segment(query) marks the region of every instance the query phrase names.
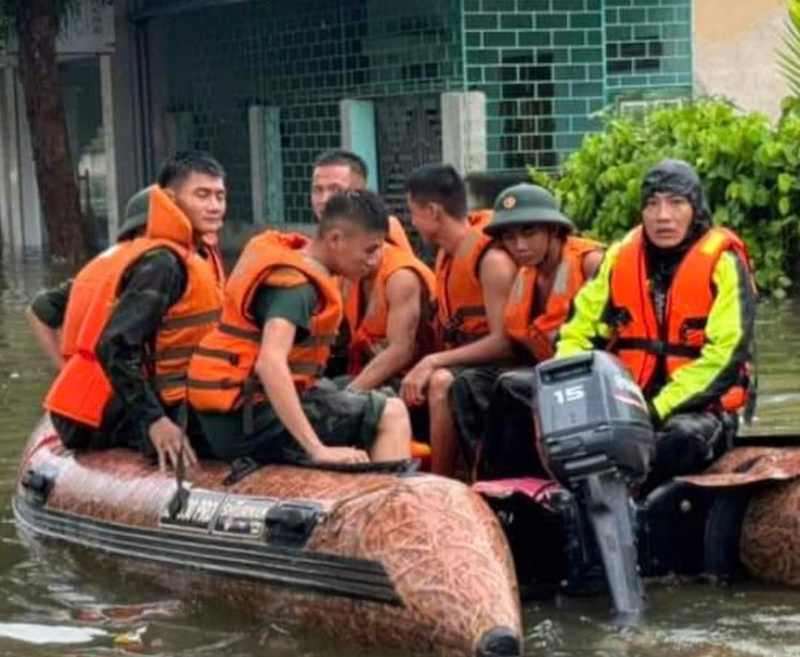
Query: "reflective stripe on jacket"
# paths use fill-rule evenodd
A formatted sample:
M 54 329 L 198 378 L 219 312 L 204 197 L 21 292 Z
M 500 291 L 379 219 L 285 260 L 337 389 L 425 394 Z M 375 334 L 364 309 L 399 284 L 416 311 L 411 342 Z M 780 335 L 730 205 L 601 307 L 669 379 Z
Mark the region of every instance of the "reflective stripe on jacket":
M 318 299 L 307 337 L 294 345 L 288 356 L 288 363 L 296 386 L 300 391 L 313 386 L 327 363 L 343 314 L 342 301 L 335 279 L 318 263 L 301 252 L 309 241 L 307 237 L 297 234 L 283 234 L 276 231 L 267 231 L 249 240 L 227 282 L 222 317 L 219 324 L 202 342 L 189 366 L 189 401 L 196 410 L 215 412 L 229 412 L 249 402 L 263 400 L 263 391 L 254 371 L 261 343 L 262 329 L 251 314 L 252 301 L 259 287 L 291 288 L 308 283 L 314 284 Z

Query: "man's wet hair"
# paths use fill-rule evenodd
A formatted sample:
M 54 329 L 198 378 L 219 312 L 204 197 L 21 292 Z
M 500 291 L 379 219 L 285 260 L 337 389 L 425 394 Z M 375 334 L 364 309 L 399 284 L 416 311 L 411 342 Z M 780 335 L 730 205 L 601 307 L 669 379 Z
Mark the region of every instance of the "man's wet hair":
M 530 177 L 524 171 L 508 172 L 473 172 L 465 176 L 465 181 L 468 191 L 476 202 L 476 208 L 493 208 L 497 197 L 507 188 L 517 184 L 530 182 Z
M 436 203 L 442 206 L 445 212 L 452 217 L 458 219 L 465 219 L 467 214 L 467 197 L 465 183 L 453 166 L 445 164 L 428 164 L 417 168 L 410 174 L 405 184 L 405 192 L 417 203 Z
M 368 177 L 368 168 L 366 163 L 360 156 L 353 152 L 345 149 L 331 149 L 320 154 L 313 163 L 313 170 L 326 166 L 348 166 L 352 172 L 358 174 L 366 181 Z
M 212 177 L 225 179 L 225 171 L 221 164 L 211 155 L 207 152 L 199 150 L 180 150 L 163 162 L 157 176 L 157 184 L 163 188 L 169 187 L 174 188 L 182 184 L 192 173 L 204 174 Z
M 318 227 L 318 236 L 323 237 L 334 227 L 343 223 L 350 224 L 362 232 L 387 234 L 389 227 L 389 211 L 382 198 L 373 192 L 362 190 L 349 190 L 332 196 L 325 206 Z

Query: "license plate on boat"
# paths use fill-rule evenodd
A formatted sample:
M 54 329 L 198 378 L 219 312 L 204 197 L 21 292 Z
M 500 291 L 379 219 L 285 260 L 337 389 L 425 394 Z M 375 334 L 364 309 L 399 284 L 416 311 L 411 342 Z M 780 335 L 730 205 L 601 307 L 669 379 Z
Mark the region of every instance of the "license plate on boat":
M 185 531 L 208 533 L 211 527 L 212 522 L 217 515 L 218 509 L 227 495 L 220 493 L 200 491 L 191 491 L 179 512 L 173 516 L 170 512 L 169 506 L 165 507 L 159 519 L 160 525 Z
M 279 502 L 275 499 L 246 496 L 228 495 L 221 493 L 192 490 L 183 507 L 176 515 L 172 516 L 166 507 L 158 520 L 161 526 L 176 530 L 203 533 L 210 533 L 214 535 L 250 539 L 262 539 L 266 533 L 266 520 L 269 510 Z
M 223 502 L 213 526 L 212 534 L 257 539 L 263 538 L 266 531 L 266 519 L 268 511 L 277 503 L 275 499 L 230 496 Z

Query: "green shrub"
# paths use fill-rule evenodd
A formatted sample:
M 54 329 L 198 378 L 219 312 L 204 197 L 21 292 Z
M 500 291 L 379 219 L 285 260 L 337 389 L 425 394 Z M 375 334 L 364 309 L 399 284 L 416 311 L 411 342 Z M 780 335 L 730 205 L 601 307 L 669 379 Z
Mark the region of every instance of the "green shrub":
M 531 179 L 555 192 L 565 211 L 580 227 L 598 238 L 609 241 L 619 238 L 640 221 L 640 187 L 642 178 L 648 169 L 666 157 L 683 159 L 695 166 L 705 184 L 715 224 L 729 226 L 745 239 L 756 267 L 756 278 L 761 290 L 778 298 L 783 297 L 791 283 L 790 277 L 797 270 L 798 206 L 800 198 L 800 113 L 789 104 L 779 124 L 773 127 L 765 116 L 757 113 L 742 114 L 724 100 L 704 99 L 683 107 L 654 110 L 642 116 L 607 115 L 605 132 L 588 136 L 580 149 L 569 157 L 557 178 L 531 169 Z

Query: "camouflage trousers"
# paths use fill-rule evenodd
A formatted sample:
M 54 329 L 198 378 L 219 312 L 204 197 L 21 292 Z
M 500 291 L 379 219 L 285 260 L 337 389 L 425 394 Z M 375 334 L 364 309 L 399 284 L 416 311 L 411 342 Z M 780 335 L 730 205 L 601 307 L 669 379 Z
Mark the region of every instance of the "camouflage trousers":
M 125 447 L 141 451 L 148 457 L 156 458 L 156 452 L 145 430 L 128 411 L 124 404 L 118 397 L 114 396 L 105 410 L 100 428 L 95 430 L 63 416 L 51 415 L 53 424 L 66 447 L 77 450 L 86 449 L 92 450 Z M 208 445 L 196 414 L 193 410 L 180 404 L 164 407 L 165 416 L 183 428 L 198 456 L 210 459 L 213 455 Z
M 328 446 L 352 446 L 369 450 L 376 440 L 378 427 L 385 408 L 387 396 L 383 391 L 358 392 L 344 389 L 341 382 L 321 379 L 316 386 L 302 393 L 300 398 L 303 409 L 320 440 Z M 308 455 L 286 429 L 270 404 L 265 401 L 253 407 L 252 431 L 245 432 L 244 412 L 240 410 L 231 413 L 197 413 L 203 431 L 216 457 L 230 462 L 239 458 L 249 457 L 261 463 L 294 462 L 306 460 Z

